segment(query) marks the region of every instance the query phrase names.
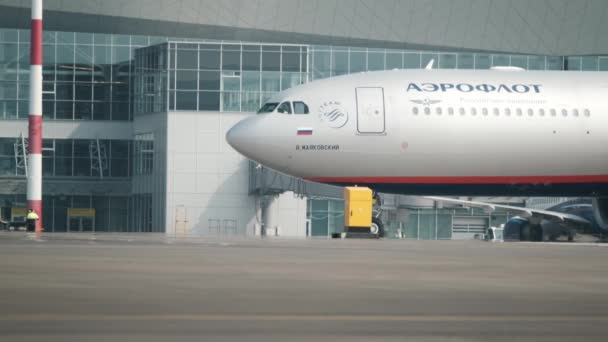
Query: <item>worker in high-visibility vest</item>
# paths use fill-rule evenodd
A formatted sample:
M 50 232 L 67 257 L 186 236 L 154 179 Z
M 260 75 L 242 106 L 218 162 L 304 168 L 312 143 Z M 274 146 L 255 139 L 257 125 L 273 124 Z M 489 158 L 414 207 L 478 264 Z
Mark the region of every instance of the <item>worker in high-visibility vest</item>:
M 26 217 L 27 225 L 27 230 L 31 232 L 35 231 L 36 223 L 37 220 L 39 220 L 39 217 L 33 209 L 29 209 L 28 213 Z

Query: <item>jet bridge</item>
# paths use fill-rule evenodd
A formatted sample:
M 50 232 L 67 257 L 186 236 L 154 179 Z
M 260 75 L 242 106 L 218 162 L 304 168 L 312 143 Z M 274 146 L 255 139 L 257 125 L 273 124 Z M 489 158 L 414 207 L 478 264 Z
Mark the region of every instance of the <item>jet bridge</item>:
M 291 191 L 299 195 L 307 197 L 319 197 L 339 199 L 343 198 L 343 187 L 334 186 L 312 182 L 286 175 L 263 166 L 250 160 L 249 171 L 249 194 L 255 194 L 261 196 L 271 195 L 276 195 L 284 192 Z

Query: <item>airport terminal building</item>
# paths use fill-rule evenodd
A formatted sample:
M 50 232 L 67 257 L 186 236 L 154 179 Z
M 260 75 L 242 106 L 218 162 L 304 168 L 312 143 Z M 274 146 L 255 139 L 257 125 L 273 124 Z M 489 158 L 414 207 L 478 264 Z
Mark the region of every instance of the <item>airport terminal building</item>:
M 339 199 L 342 190 L 282 176 L 246 160 L 225 143 L 224 134 L 236 122 L 253 113 L 273 94 L 299 84 L 343 74 L 380 70 L 424 68 L 432 59 L 438 69 L 487 69 L 493 66 L 515 66 L 530 70 L 563 70 L 608 71 L 608 37 L 596 29 L 608 23 L 608 3 L 597 1 L 492 2 L 472 0 L 353 1 L 269 1 L 139 0 L 73 1 L 45 0 L 43 47 L 43 226 L 47 232 L 165 232 L 169 234 L 218 234 L 257 235 L 263 228 L 275 236 L 325 236 L 342 230 L 343 204 Z M 0 194 L 2 219 L 11 220 L 24 215 L 25 197 L 30 38 L 28 1 L 0 0 Z M 386 196 L 384 205 L 390 234 L 422 239 L 468 238 L 508 218 L 462 208 L 430 208 L 427 202 L 401 196 Z

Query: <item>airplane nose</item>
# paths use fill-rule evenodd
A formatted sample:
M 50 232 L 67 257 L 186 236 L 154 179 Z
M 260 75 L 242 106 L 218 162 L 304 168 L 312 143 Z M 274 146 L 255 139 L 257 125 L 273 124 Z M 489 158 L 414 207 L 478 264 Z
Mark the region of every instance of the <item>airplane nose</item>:
M 239 122 L 236 124 L 227 131 L 226 136 L 226 140 L 231 147 L 238 151 L 240 151 L 239 146 L 243 144 L 242 141 L 242 134 L 238 133 L 243 130 L 242 129 L 242 122 Z
M 240 153 L 247 157 L 251 159 L 252 158 L 251 151 L 252 148 L 255 144 L 255 139 L 253 135 L 252 122 L 255 118 L 253 117 L 242 120 L 229 129 L 226 135 L 226 140 L 230 146 Z
M 237 123 L 227 131 L 225 139 L 229 145 L 246 158 L 280 171 L 284 171 L 288 168 L 287 161 L 287 145 L 281 135 L 269 128 L 267 122 L 265 122 L 263 116 L 254 116 L 243 120 Z

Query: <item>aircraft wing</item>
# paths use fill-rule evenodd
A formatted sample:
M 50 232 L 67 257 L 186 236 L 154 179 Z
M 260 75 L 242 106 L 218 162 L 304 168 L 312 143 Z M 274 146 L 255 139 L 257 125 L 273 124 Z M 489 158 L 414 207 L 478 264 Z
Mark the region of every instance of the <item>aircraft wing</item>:
M 540 216 L 547 219 L 563 221 L 568 221 L 572 223 L 587 224 L 592 224 L 589 221 L 577 215 L 544 210 L 505 205 L 482 202 L 462 200 L 452 198 L 442 197 L 426 196 L 425 199 L 446 203 L 459 204 L 466 206 L 484 208 L 494 211 L 498 210 L 512 212 L 522 217 L 527 218 L 534 216 Z

